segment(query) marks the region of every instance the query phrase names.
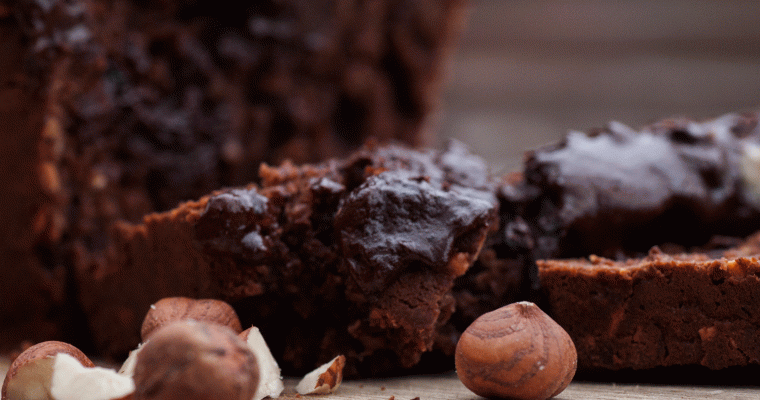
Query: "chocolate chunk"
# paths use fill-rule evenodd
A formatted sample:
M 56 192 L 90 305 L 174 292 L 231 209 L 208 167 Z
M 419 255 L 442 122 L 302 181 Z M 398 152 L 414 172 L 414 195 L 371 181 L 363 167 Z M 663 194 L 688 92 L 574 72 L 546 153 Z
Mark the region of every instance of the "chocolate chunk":
M 461 252 L 475 254 L 481 244 L 472 242 L 473 237 L 483 236 L 472 231 L 485 231 L 494 204 L 456 191 L 437 188 L 424 178 L 404 172 L 385 172 L 370 178 L 343 201 L 335 217 L 336 227 L 339 231 L 342 252 L 358 285 L 366 292 L 376 292 L 382 290 L 406 269 L 414 267 L 444 270 L 455 255 Z

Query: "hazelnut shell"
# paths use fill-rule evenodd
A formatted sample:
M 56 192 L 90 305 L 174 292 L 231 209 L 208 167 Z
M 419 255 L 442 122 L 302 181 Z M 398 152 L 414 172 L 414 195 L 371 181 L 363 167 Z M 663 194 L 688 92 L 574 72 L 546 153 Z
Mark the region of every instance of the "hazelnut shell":
M 224 301 L 213 299 L 195 299 L 184 297 L 169 297 L 164 298 L 153 304 L 147 313 L 141 328 L 141 337 L 142 341 L 146 341 L 151 334 L 158 328 L 172 322 L 184 319 L 192 319 L 198 321 L 210 322 L 229 327 L 238 334 L 243 330 L 239 319 L 233 307 Z
M 6 374 L 0 394 L 0 399 L 5 400 L 9 399 L 9 386 L 15 379 L 22 369 L 27 367 L 39 360 L 50 358 L 51 359 L 56 355 L 60 353 L 69 354 L 81 363 L 85 367 L 94 367 L 93 363 L 81 350 L 70 344 L 57 341 L 46 341 L 31 346 L 21 353 L 11 364 Z M 52 360 L 51 363 L 49 373 L 52 374 Z M 49 387 L 49 382 L 45 382 L 44 385 Z
M 575 373 L 577 365 L 577 355 L 575 347 L 567 332 L 537 306 L 529 302 L 520 302 L 508 305 L 483 315 L 474 321 L 463 333 L 456 347 L 455 358 L 457 374 L 464 385 L 475 393 L 483 397 L 540 400 L 551 398 L 563 391 L 571 381 Z

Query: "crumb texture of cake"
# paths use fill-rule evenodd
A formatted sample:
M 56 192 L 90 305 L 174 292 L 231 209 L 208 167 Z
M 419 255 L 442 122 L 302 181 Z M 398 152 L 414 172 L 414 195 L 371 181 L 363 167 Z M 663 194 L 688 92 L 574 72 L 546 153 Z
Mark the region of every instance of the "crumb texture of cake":
M 11 261 L 0 268 L 0 331 L 7 340 L 0 344 L 0 352 L 24 339 L 35 341 L 54 338 L 80 343 L 86 332 L 62 333 L 60 326 L 83 326 L 81 310 L 76 301 L 75 258 L 85 252 L 104 258 L 110 231 L 122 223 L 138 223 L 151 212 L 166 211 L 223 187 L 241 186 L 256 180 L 260 162 L 278 164 L 288 158 L 300 164 L 349 154 L 372 136 L 382 142 L 396 140 L 415 147 L 433 142 L 429 128 L 436 113 L 448 56 L 462 25 L 463 0 L 394 0 L 366 3 L 339 0 L 291 1 L 264 1 L 221 4 L 206 0 L 151 2 L 132 0 L 0 0 L 0 116 L 3 120 L 0 133 L 6 144 L 0 166 L 3 191 L 0 215 L 4 228 L 0 249 L 0 258 Z
M 435 350 L 452 351 L 456 339 L 444 328 L 454 311 L 453 283 L 476 258 L 496 218 L 496 203 L 484 165 L 456 142 L 443 151 L 416 151 L 397 146 L 368 147 L 345 159 L 298 167 L 286 163 L 277 168 L 261 166 L 261 184 L 222 190 L 164 213 L 150 214 L 139 224 L 120 224 L 114 229 L 107 252 L 93 254 L 80 247 L 77 260 L 80 294 L 98 346 L 105 354 L 121 354 L 138 345 L 141 318 L 155 300 L 168 296 L 223 299 L 233 304 L 244 325 L 258 325 L 285 373 L 301 373 L 343 354 L 347 357 L 347 376 L 397 374 L 417 366 L 423 354 Z
M 556 321 L 567 330 L 578 348 L 579 368 L 638 369 L 682 365 L 701 365 L 711 369 L 716 369 L 760 363 L 760 346 L 757 341 L 760 330 L 760 313 L 758 307 L 760 288 L 760 261 L 755 257 L 715 257 L 697 253 L 668 255 L 654 248 L 646 258 L 616 261 L 594 256 L 587 259 L 549 260 L 537 262 L 543 289 Z M 756 235 L 749 240 L 757 253 L 760 236 Z
M 65 97 L 68 87 L 61 78 L 70 74 L 76 76 L 77 58 L 86 59 L 87 36 L 81 34 L 84 27 L 84 18 L 75 6 L 63 2 L 46 6 L 46 2 L 0 1 L 0 59 L 0 139 L 4 142 L 0 149 L 0 183 L 3 193 L 0 199 L 0 257 L 3 261 L 0 269 L 0 352 L 5 352 L 23 340 L 37 342 L 59 336 L 61 323 L 71 316 L 69 312 L 72 305 L 66 295 L 68 273 L 63 265 L 52 262 L 60 253 L 60 249 L 54 247 L 66 234 L 68 216 L 64 207 L 70 196 L 58 166 L 64 157 L 64 135 L 59 118 L 61 110 L 57 105 L 60 98 Z

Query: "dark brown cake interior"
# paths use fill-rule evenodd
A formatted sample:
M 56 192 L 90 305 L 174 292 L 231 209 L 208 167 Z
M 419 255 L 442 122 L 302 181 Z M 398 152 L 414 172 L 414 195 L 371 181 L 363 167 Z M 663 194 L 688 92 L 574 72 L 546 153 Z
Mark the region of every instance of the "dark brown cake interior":
M 0 257 L 14 261 L 0 268 L 0 330 L 15 337 L 0 344 L 0 351 L 24 338 L 34 341 L 55 337 L 86 344 L 86 334 L 78 329 L 84 322 L 64 314 L 77 313 L 74 257 L 83 248 L 95 254 L 107 250 L 108 232 L 120 221 L 139 222 L 148 213 L 166 210 L 224 187 L 257 181 L 261 161 L 278 164 L 286 158 L 301 163 L 345 154 L 363 144 L 368 137 L 420 145 L 429 141 L 425 128 L 437 104 L 449 47 L 459 30 L 461 0 L 356 2 L 344 1 L 267 1 L 247 2 L 106 0 L 86 1 L 0 0 L 0 101 L 0 135 L 8 145 L 0 165 L 6 205 L 0 212 L 9 236 L 0 243 Z M 70 337 L 61 337 L 60 326 L 74 327 Z

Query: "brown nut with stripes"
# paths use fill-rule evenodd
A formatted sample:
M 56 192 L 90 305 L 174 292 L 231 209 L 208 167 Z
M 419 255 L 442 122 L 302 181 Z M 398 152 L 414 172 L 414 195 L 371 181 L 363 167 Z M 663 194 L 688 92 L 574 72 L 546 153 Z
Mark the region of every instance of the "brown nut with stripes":
M 504 398 L 530 400 L 544 400 L 555 396 L 562 392 L 572 380 L 577 366 L 577 355 L 575 347 L 567 332 L 532 302 L 518 302 L 503 307 L 483 315 L 474 321 L 463 333 L 457 345 L 455 355 L 456 372 L 459 378 L 468 389 L 481 396 L 491 398 Z
M 185 319 L 168 324 L 158 329 L 141 349 L 137 357 L 133 375 L 135 388 L 134 400 L 251 400 L 257 391 L 260 379 L 257 360 L 245 342 L 227 327 L 218 324 Z
M 195 299 L 184 297 L 168 297 L 160 300 L 151 306 L 143 321 L 141 329 L 141 337 L 144 342 L 156 329 L 175 321 L 187 319 L 218 324 L 228 327 L 238 334 L 242 331 L 241 323 L 233 307 L 224 301 L 213 299 Z

